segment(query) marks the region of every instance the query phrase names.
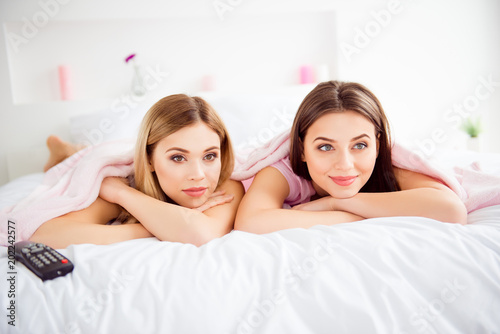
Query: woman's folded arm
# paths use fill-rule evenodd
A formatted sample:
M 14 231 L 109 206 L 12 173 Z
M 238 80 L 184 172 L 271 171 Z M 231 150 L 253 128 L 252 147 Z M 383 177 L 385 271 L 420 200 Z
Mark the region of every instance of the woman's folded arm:
M 351 213 L 339 211 L 302 211 L 283 209 L 283 204 L 289 192 L 289 186 L 284 176 L 276 169 L 272 167 L 267 167 L 257 174 L 241 203 L 237 215 L 235 225 L 235 229 L 259 234 L 272 232 L 289 228 L 308 228 L 317 225 L 331 225 L 341 223 L 356 221 L 363 218 Z

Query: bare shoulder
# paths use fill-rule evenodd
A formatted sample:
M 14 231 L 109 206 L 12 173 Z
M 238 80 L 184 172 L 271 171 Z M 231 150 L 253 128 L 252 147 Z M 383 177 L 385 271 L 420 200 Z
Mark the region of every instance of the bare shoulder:
M 257 173 L 250 187 L 247 191 L 248 197 L 263 199 L 267 201 L 272 202 L 281 207 L 284 201 L 288 197 L 290 189 L 286 179 L 280 171 L 273 167 L 270 166 L 263 169 Z
M 256 174 L 254 184 L 256 180 L 260 186 L 263 186 L 273 188 L 282 188 L 286 190 L 288 196 L 289 188 L 288 182 L 285 177 L 278 169 L 271 166 L 267 166 Z
M 236 196 L 242 197 L 244 193 L 244 188 L 242 182 L 235 180 L 229 179 L 219 186 L 217 190 L 222 190 L 226 191 L 227 194 L 233 194 Z

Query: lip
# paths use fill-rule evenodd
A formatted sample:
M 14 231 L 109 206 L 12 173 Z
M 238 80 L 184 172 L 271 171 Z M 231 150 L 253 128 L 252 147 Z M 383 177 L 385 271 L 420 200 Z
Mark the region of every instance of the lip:
M 334 183 L 335 182 L 337 185 L 342 186 L 348 186 L 350 185 L 356 180 L 357 176 L 339 176 L 335 177 L 330 177 Z
M 200 197 L 204 195 L 207 189 L 207 187 L 190 187 L 192 188 L 183 189 L 182 191 L 189 196 L 194 197 Z

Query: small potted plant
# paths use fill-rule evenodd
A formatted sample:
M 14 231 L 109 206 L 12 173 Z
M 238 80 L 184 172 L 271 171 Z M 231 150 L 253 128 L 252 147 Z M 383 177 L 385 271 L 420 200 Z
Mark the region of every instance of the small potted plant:
M 480 151 L 481 147 L 480 138 L 479 136 L 482 131 L 481 121 L 479 117 L 470 117 L 466 118 L 462 124 L 462 130 L 468 135 L 467 148 L 476 151 Z

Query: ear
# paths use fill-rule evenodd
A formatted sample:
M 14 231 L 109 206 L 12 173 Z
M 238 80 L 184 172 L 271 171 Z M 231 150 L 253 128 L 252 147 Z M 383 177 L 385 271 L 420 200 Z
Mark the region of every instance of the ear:
M 152 160 L 151 158 L 148 162 L 150 172 L 154 172 L 155 171 L 154 166 L 151 160 Z

